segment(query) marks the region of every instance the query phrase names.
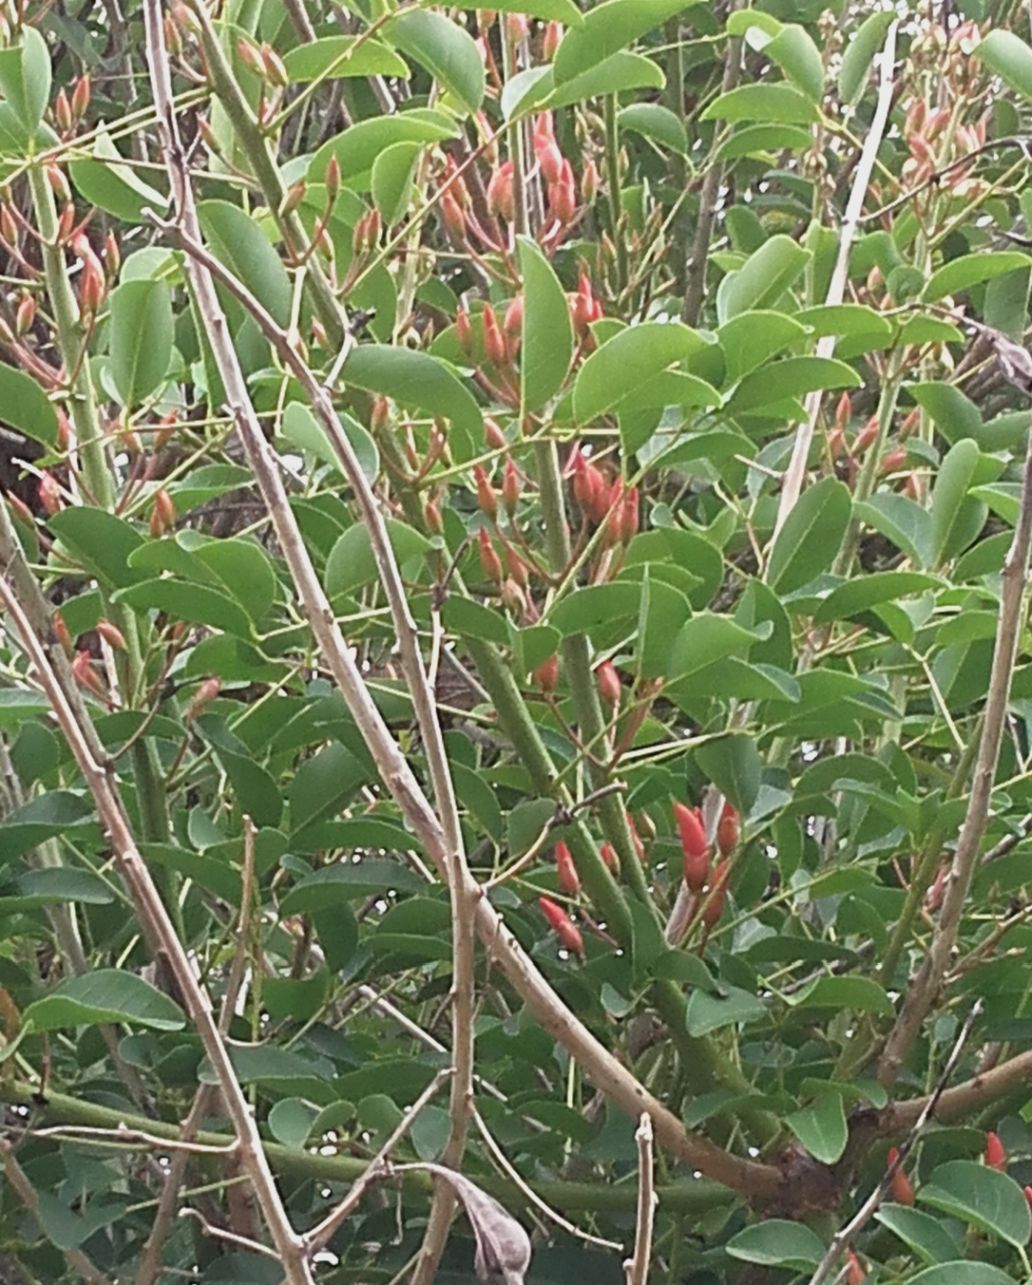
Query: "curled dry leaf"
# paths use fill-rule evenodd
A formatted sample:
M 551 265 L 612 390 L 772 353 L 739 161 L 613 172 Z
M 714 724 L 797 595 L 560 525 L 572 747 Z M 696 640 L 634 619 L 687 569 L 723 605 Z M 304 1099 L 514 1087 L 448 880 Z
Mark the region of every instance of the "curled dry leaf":
M 477 1245 L 474 1265 L 478 1280 L 487 1280 L 493 1275 L 500 1276 L 506 1285 L 524 1285 L 532 1253 L 529 1236 L 522 1226 L 499 1202 L 461 1174 L 441 1165 L 426 1163 L 404 1167 L 409 1170 L 421 1170 L 429 1172 L 449 1183 L 464 1207 L 475 1234 Z

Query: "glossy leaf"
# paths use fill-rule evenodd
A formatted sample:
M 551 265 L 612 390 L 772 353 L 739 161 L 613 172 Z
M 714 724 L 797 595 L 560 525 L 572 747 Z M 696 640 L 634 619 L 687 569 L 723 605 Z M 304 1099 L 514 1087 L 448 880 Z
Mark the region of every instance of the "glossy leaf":
M 521 354 L 521 380 L 523 405 L 530 411 L 540 410 L 561 388 L 566 378 L 573 352 L 573 332 L 567 299 L 554 270 L 536 246 L 528 238 L 519 238 L 519 253 L 524 295 Z
M 407 78 L 410 74 L 408 66 L 401 57 L 381 41 L 365 38 L 360 40 L 353 36 L 326 36 L 299 45 L 286 53 L 283 60 L 291 81 L 295 83 L 303 83 L 325 78 L 330 79 L 379 75 Z
M 567 32 L 556 53 L 553 64 L 556 84 L 568 81 L 633 43 L 636 39 L 697 2 L 697 0 L 605 0 L 586 14 L 582 25 Z
M 179 1030 L 185 1025 L 185 1017 L 179 1005 L 144 979 L 124 970 L 111 968 L 98 970 L 60 983 L 50 994 L 30 1005 L 23 1014 L 23 1021 L 37 1032 L 108 1022 L 123 1023 L 164 1031 Z
M 485 78 L 483 62 L 474 40 L 465 29 L 442 14 L 429 10 L 411 9 L 394 17 L 385 27 L 385 35 L 392 44 L 426 68 L 469 112 L 479 109 L 484 96 Z
M 1000 76 L 1007 86 L 1026 98 L 1032 99 L 1032 49 L 1021 37 L 1006 29 L 990 30 L 976 47 L 975 54 L 991 71 Z
M 815 124 L 819 118 L 819 112 L 809 97 L 792 86 L 783 84 L 758 84 L 744 85 L 718 96 L 702 113 L 701 119 L 734 122 L 746 121 L 785 124 Z
M 771 1219 L 746 1228 L 734 1236 L 727 1244 L 727 1252 L 734 1258 L 767 1266 L 780 1266 L 804 1272 L 816 1267 L 824 1256 L 825 1246 L 816 1234 L 802 1223 Z
M 173 317 L 169 288 L 161 281 L 136 280 L 124 283 L 113 292 L 110 303 L 111 319 L 111 370 L 117 391 L 126 407 L 135 407 L 161 386 L 170 365 L 173 342 Z
M 48 447 L 57 442 L 58 422 L 55 410 L 37 381 L 24 372 L 6 364 L 0 364 L 0 423 L 7 424 Z
M 774 543 L 768 566 L 768 583 L 779 592 L 788 592 L 808 583 L 832 564 L 844 537 L 851 513 L 851 501 L 848 489 L 835 479 L 826 478 L 803 492 Z
M 586 422 L 604 413 L 662 370 L 686 358 L 706 343 L 695 331 L 678 323 L 647 322 L 623 330 L 601 345 L 584 363 L 574 384 L 573 399 L 574 414 L 579 422 Z
M 1005 1173 L 971 1161 L 955 1160 L 937 1167 L 918 1191 L 921 1203 L 943 1211 L 1018 1247 L 1026 1245 L 1032 1235 L 1032 1214 L 1021 1187 Z

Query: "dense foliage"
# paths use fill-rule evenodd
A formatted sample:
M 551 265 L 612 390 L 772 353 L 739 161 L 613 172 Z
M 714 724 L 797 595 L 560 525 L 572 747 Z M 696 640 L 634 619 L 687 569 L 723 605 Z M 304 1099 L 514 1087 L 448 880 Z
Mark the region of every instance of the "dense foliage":
M 1012 0 L 903 4 L 762 0 L 469 0 L 221 0 L 11 1 L 0 19 L 0 915 L 1 1278 L 30 1281 L 376 1282 L 484 1279 L 752 1285 L 771 1280 L 993 1285 L 1032 1278 L 1032 1013 L 1029 996 L 1032 658 L 1024 595 L 1030 536 L 1028 308 L 1032 211 L 1025 188 L 1032 68 L 1027 6 Z

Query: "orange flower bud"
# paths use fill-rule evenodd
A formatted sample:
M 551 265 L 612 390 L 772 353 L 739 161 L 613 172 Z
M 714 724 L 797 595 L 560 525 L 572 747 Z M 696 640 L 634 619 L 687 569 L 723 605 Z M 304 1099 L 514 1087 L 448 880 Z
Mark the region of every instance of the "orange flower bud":
M 486 517 L 493 522 L 497 519 L 498 509 L 498 501 L 497 496 L 482 465 L 475 465 L 474 474 L 479 508 Z
M 697 809 L 693 809 L 679 802 L 674 802 L 674 812 L 680 835 L 684 859 L 683 870 L 685 882 L 691 891 L 699 892 L 705 887 L 710 871 L 710 851 L 701 817 Z
M 499 368 L 508 364 L 508 353 L 505 339 L 499 326 L 496 314 L 490 304 L 486 304 L 483 311 L 484 339 L 485 352 L 489 363 Z
M 112 230 L 106 233 L 104 249 L 104 261 L 107 272 L 113 277 L 117 273 L 121 264 L 121 254 L 117 238 Z
M 123 634 L 114 624 L 105 619 L 99 619 L 95 627 L 98 635 L 106 641 L 113 650 L 126 651 L 126 642 Z
M 459 242 L 464 242 L 466 238 L 466 215 L 459 202 L 449 190 L 442 195 L 440 205 L 442 221 L 447 231 Z
M 509 444 L 503 431 L 496 421 L 489 417 L 484 418 L 484 432 L 486 445 L 493 450 L 508 450 Z
M 603 701 L 612 707 L 616 707 L 620 701 L 622 693 L 622 685 L 618 674 L 611 661 L 607 660 L 602 662 L 596 667 L 595 672 L 599 693 Z
M 508 38 L 511 42 L 516 42 L 526 38 L 529 34 L 529 22 L 525 14 L 511 13 L 506 16 L 506 27 Z
M 75 82 L 72 94 L 71 103 L 72 112 L 76 119 L 81 119 L 87 111 L 91 97 L 91 82 L 89 74 L 84 73 Z
M 472 357 L 474 350 L 474 340 L 470 318 L 468 313 L 464 308 L 459 308 L 456 314 L 456 337 L 462 352 L 467 358 Z
M 580 958 L 584 957 L 584 946 L 581 934 L 564 909 L 549 898 L 543 896 L 538 899 L 539 907 L 550 926 L 558 937 L 563 947 Z
M 510 223 L 514 217 L 514 169 L 512 161 L 506 161 L 495 170 L 489 182 L 486 195 L 489 209 L 492 214 Z
M 847 1264 L 846 1285 L 863 1285 L 866 1279 L 866 1275 L 858 1257 L 853 1251 L 849 1251 L 847 1258 Z
M 555 691 L 558 686 L 560 674 L 559 660 L 557 655 L 552 655 L 533 670 L 533 677 L 537 685 L 543 692 L 550 693 Z
M 524 303 L 522 295 L 517 295 L 510 302 L 506 310 L 503 322 L 503 327 L 506 335 L 518 344 L 522 329 L 524 312 Z
M 149 529 L 152 537 L 160 537 L 175 526 L 176 512 L 174 502 L 169 494 L 163 487 L 155 492 L 152 512 Z
M 268 74 L 259 49 L 246 39 L 240 38 L 237 42 L 237 52 L 242 64 L 263 81 L 267 79 Z
M 505 462 L 504 477 L 502 490 L 503 504 L 508 515 L 512 519 L 518 506 L 521 492 L 521 485 L 519 473 L 512 458 L 508 457 Z
M 1007 1152 L 997 1133 L 990 1131 L 986 1133 L 984 1156 L 985 1166 L 1006 1173 L 1008 1162 Z
M 597 167 L 592 159 L 588 158 L 584 163 L 582 171 L 580 187 L 581 200 L 586 205 L 591 205 L 596 198 L 600 187 L 600 176 Z
M 194 695 L 187 709 L 186 716 L 188 721 L 195 717 L 220 694 L 221 682 L 218 677 L 210 677 L 201 683 Z
M 71 107 L 68 97 L 62 87 L 56 96 L 54 106 L 54 118 L 60 132 L 65 133 L 69 132 L 73 125 L 73 119 Z
M 576 195 L 575 189 L 572 183 L 563 181 L 554 185 L 549 188 L 549 205 L 552 216 L 563 228 L 567 228 L 575 219 L 577 210 Z
M 907 453 L 903 447 L 898 447 L 886 453 L 881 462 L 880 467 L 880 472 L 885 475 L 895 472 L 902 468 L 906 461 Z
M 52 619 L 52 626 L 54 637 L 67 655 L 71 656 L 73 651 L 73 641 L 68 627 L 60 611 L 54 611 Z
M 546 62 L 551 62 L 558 47 L 563 37 L 563 28 L 560 22 L 553 20 L 546 23 L 542 44 L 542 59 Z
M 80 311 L 84 317 L 95 317 L 101 308 L 105 292 L 105 280 L 98 261 L 94 255 L 85 260 L 80 278 L 79 297 Z
M 646 862 L 646 850 L 645 845 L 638 831 L 634 817 L 630 810 L 625 810 L 625 814 L 633 845 L 637 856 L 643 866 Z
M 304 199 L 306 192 L 306 185 L 303 179 L 299 179 L 289 186 L 280 205 L 278 213 L 281 218 L 285 218 L 299 207 Z
M 36 317 L 36 299 L 32 293 L 24 292 L 16 310 L 15 327 L 17 335 L 24 335 L 31 329 Z
M 485 528 L 481 528 L 478 532 L 478 540 L 480 563 L 485 576 L 489 580 L 495 582 L 501 582 L 503 574 L 502 564 L 489 534 Z
M 370 427 L 373 434 L 378 433 L 388 426 L 390 418 L 390 410 L 387 398 L 382 395 L 376 395 L 371 399 L 370 414 Z
M 78 685 L 90 691 L 99 696 L 103 696 L 103 684 L 93 668 L 89 651 L 82 649 L 76 653 L 71 666 L 73 676 Z
M 604 863 L 611 873 L 618 874 L 619 870 L 619 861 L 617 853 L 611 842 L 603 841 L 599 846 L 599 854 Z
M 64 500 L 59 485 L 50 473 L 44 470 L 40 476 L 37 488 L 38 497 L 42 508 L 48 516 L 52 516 L 61 510 L 64 506 Z
M 731 803 L 725 800 L 717 828 L 717 845 L 722 857 L 730 857 L 737 848 L 740 841 L 740 822 L 738 813 Z
M 338 196 L 342 180 L 342 173 L 340 163 L 335 153 L 330 156 L 325 175 L 325 185 L 329 203 L 332 204 Z
M 290 79 L 283 61 L 275 50 L 268 43 L 263 42 L 260 51 L 261 60 L 266 74 L 271 83 L 280 88 L 289 87 Z
M 555 856 L 560 889 L 569 896 L 574 897 L 580 894 L 580 880 L 572 855 L 566 842 L 560 841 L 555 846 Z
M 16 519 L 28 524 L 30 527 L 35 525 L 35 517 L 31 510 L 19 497 L 12 493 L 8 493 L 5 497 L 8 505 Z
M 707 928 L 711 928 L 717 924 L 722 916 L 725 908 L 727 892 L 727 886 L 730 874 L 730 861 L 726 859 L 718 864 L 713 874 L 708 894 L 702 912 L 702 920 Z
M 913 1184 L 902 1168 L 898 1168 L 893 1174 L 890 1184 L 890 1194 L 896 1203 L 912 1207 L 915 1203 L 915 1196 Z M 899 1159 L 899 1150 L 893 1146 L 887 1153 L 887 1168 L 891 1169 Z
M 558 183 L 563 176 L 564 168 L 564 159 L 555 141 L 550 137 L 535 137 L 535 152 L 542 175 L 548 184 Z
M 439 505 L 432 499 L 426 501 L 424 508 L 424 519 L 428 530 L 435 534 L 439 535 L 443 533 L 443 521 Z
M 503 581 L 500 592 L 502 603 L 511 614 L 519 620 L 523 620 L 528 615 L 528 603 L 527 598 L 520 585 L 510 577 Z
M 58 200 L 65 203 L 71 202 L 72 197 L 71 190 L 63 171 L 57 164 L 49 164 L 46 168 L 46 177 L 49 184 Z

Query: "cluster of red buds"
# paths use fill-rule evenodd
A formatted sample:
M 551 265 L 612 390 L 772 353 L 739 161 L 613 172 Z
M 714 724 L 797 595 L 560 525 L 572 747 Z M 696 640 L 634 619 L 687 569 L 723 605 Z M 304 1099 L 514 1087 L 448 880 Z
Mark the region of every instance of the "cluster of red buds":
M 67 136 L 73 132 L 77 124 L 83 119 L 89 106 L 91 95 L 91 84 L 89 74 L 85 73 L 75 80 L 70 96 L 62 86 L 56 95 L 53 110 L 54 121 L 62 136 Z
M 576 335 L 589 350 L 594 347 L 590 330 L 590 325 L 602 319 L 604 313 L 601 303 L 595 296 L 591 279 L 586 270 L 582 267 L 578 280 L 578 289 L 570 298 L 570 313 Z
M 547 111 L 538 115 L 533 128 L 533 145 L 538 166 L 546 185 L 549 214 L 552 221 L 563 231 L 569 230 L 578 217 L 578 198 L 576 181 L 571 164 L 562 154 L 555 137 L 552 112 Z
M 237 43 L 237 53 L 241 64 L 257 77 L 261 86 L 260 98 L 257 110 L 257 120 L 260 128 L 266 128 L 271 125 L 281 102 L 283 93 L 290 83 L 289 75 L 281 57 L 267 41 L 257 45 L 242 36 Z
M 859 468 L 858 462 L 877 441 L 879 434 L 878 414 L 872 414 L 850 441 L 847 432 L 852 416 L 852 402 L 849 392 L 844 392 L 836 405 L 833 424 L 827 434 L 827 447 L 830 458 L 840 469 L 850 486 L 854 484 Z M 897 430 L 897 444 L 884 454 L 879 462 L 879 473 L 883 476 L 899 475 L 904 470 L 908 457 L 905 443 L 918 427 L 920 419 L 920 409 L 915 407 L 905 415 Z M 901 488 L 904 493 L 916 497 L 916 479 L 912 471 L 907 470 L 901 477 Z
M 619 476 L 610 482 L 602 470 L 576 445 L 571 452 L 567 465 L 567 473 L 572 479 L 573 498 L 588 524 L 603 527 L 603 543 L 607 545 L 626 544 L 640 530 L 640 493 L 637 487 L 628 487 Z
M 711 849 L 700 810 L 675 801 L 674 812 L 682 845 L 684 883 L 695 898 L 695 913 L 701 913 L 701 919 L 707 931 L 718 923 L 724 912 L 733 856 L 740 844 L 740 823 L 737 810 L 725 800 L 717 828 L 717 845 L 721 860 L 713 866 Z
M 954 110 L 946 105 L 932 111 L 925 98 L 915 98 L 910 102 L 904 118 L 903 135 L 910 154 L 902 169 L 902 177 L 909 186 L 918 186 L 927 182 L 937 171 L 941 171 L 940 181 L 943 186 L 964 195 L 975 195 L 968 177 L 974 164 L 973 157 L 986 143 L 988 117 L 984 114 L 976 124 L 953 124 Z

